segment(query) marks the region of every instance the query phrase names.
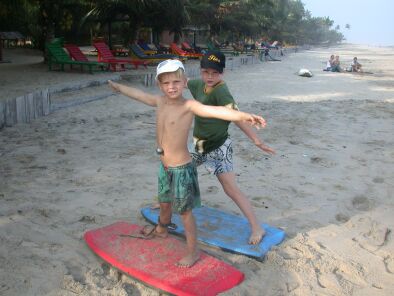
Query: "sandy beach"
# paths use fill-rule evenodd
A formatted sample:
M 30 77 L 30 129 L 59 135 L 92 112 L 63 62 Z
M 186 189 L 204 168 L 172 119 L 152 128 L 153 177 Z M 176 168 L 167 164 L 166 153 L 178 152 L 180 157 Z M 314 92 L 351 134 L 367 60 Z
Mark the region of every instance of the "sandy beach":
M 394 60 L 393 47 L 372 47 L 347 44 L 332 48 L 315 48 L 287 54 L 280 62 L 268 62 L 245 65 L 225 73 L 225 79 L 241 110 L 261 114 L 267 121 L 267 127 L 257 132 L 265 142 L 278 152 L 272 157 L 259 151 L 235 125 L 231 125 L 230 132 L 234 142 L 234 162 L 240 188 L 247 193 L 261 222 L 284 229 L 287 235 L 286 240 L 267 254 L 263 262 L 201 245 L 201 249 L 236 267 L 245 274 L 245 281 L 222 295 L 299 295 L 394 295 L 394 289 Z M 159 158 L 155 155 L 155 111 L 120 95 L 112 94 L 106 84 L 57 95 L 57 100 L 67 100 L 83 94 L 107 94 L 101 99 L 85 104 L 64 108 L 26 124 L 20 124 L 0 129 L 0 295 L 11 296 L 18 295 L 162 295 L 161 293 L 119 273 L 95 255 L 83 241 L 85 231 L 120 221 L 146 224 L 139 211 L 142 206 L 152 203 L 156 195 L 156 175 Z M 80 82 L 98 77 L 105 79 L 119 76 L 110 73 L 82 74 L 78 72 L 49 72 L 37 52 L 10 50 L 4 52 L 4 59 L 13 62 L 0 64 L 0 100 L 16 97 L 35 90 Z M 240 215 L 240 211 L 226 196 L 216 178 L 200 167 L 198 171 L 203 204 Z M 343 66 L 348 66 L 356 55 L 364 70 L 374 74 L 332 73 L 322 71 L 330 54 L 339 54 Z M 295 75 L 300 68 L 307 68 L 315 74 L 311 79 Z M 125 81 L 151 92 L 159 92 L 156 87 L 145 88 L 140 81 Z

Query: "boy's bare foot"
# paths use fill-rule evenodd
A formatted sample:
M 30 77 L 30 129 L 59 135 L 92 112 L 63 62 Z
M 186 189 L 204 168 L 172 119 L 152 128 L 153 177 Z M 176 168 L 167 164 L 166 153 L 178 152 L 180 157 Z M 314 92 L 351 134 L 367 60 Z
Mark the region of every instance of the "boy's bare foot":
M 176 266 L 183 268 L 189 268 L 193 266 L 200 258 L 200 254 L 197 252 L 198 253 L 188 254 L 188 255 L 184 257 L 176 263 Z
M 256 245 L 260 243 L 265 234 L 265 230 L 262 228 L 259 229 L 254 231 L 253 230 L 249 240 L 249 244 Z
M 154 237 L 165 238 L 168 236 L 168 232 L 167 229 L 164 229 L 157 225 L 156 226 L 152 225 L 145 225 L 141 231 L 141 234 L 145 236 L 146 237 Z

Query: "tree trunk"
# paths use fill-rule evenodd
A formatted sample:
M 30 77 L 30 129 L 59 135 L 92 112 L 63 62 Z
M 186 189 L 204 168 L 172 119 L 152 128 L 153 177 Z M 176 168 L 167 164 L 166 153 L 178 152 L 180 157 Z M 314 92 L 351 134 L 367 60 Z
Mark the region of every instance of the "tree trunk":
M 108 45 L 111 50 L 112 48 L 112 22 L 110 21 L 108 21 Z
M 4 61 L 3 60 L 2 54 L 3 42 L 1 38 L 0 39 L 0 62 Z

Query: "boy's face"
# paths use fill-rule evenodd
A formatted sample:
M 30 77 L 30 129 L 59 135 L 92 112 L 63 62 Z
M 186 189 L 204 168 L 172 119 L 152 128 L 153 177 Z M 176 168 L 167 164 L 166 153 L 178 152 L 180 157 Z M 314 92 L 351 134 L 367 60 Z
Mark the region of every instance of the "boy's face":
M 223 74 L 218 71 L 214 69 L 208 68 L 207 69 L 203 68 L 201 70 L 201 75 L 202 79 L 206 85 L 207 86 L 212 87 L 219 83 L 222 80 Z
M 166 97 L 170 99 L 177 99 L 182 96 L 183 89 L 186 87 L 186 79 L 184 75 L 179 75 L 175 73 L 165 73 L 160 75 L 160 80 L 158 81 L 159 87 Z

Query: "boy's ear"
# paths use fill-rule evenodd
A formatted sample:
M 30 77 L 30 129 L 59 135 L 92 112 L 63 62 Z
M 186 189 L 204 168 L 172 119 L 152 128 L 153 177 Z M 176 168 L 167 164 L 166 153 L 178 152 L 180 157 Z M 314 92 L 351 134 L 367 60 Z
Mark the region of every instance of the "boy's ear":
M 162 90 L 161 86 L 160 81 L 156 79 L 156 85 L 160 88 L 158 89 Z

